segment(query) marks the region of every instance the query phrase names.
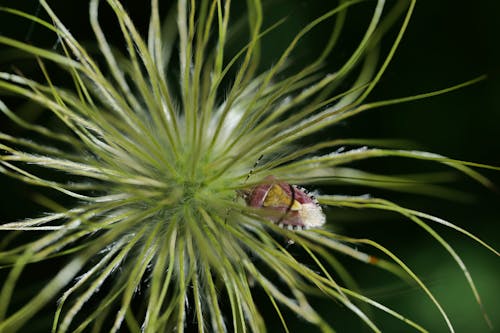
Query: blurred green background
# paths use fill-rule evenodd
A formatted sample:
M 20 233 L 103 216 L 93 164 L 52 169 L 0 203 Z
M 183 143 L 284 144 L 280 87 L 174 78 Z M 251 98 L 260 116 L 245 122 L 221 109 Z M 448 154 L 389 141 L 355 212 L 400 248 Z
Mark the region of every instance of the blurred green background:
M 484 0 L 478 2 L 443 0 L 418 2 L 410 25 L 393 61 L 369 100 L 373 101 L 417 94 L 445 88 L 468 80 L 482 74 L 488 74 L 487 80 L 452 93 L 416 102 L 371 110 L 321 134 L 327 138 L 344 137 L 388 138 L 407 139 L 419 144 L 420 148 L 458 159 L 500 166 L 500 37 L 500 1 Z M 328 210 L 330 223 L 345 234 L 374 239 L 392 249 L 429 284 L 454 323 L 458 332 L 489 332 L 480 311 L 458 267 L 442 248 L 424 232 L 410 222 L 396 216 L 367 211 L 359 212 Z M 451 186 L 473 195 L 476 201 L 465 203 L 377 191 L 362 191 L 386 197 L 412 208 L 438 215 L 472 232 L 496 248 L 500 249 L 500 196 L 496 192 L 485 189 L 460 176 Z M 340 258 L 369 295 L 415 320 L 433 332 L 445 332 L 445 326 L 437 311 L 421 291 L 403 284 L 374 268 Z M 495 332 L 500 332 L 500 271 L 499 258 L 459 234 L 438 226 L 437 230 L 449 241 L 464 260 L 476 282 L 486 308 L 495 326 Z M 269 36 L 263 47 L 263 66 L 271 65 L 295 31 L 334 6 L 326 1 L 299 0 L 274 1 L 265 8 L 267 25 L 284 16 L 288 17 L 287 24 Z M 32 192 L 29 187 L 0 175 L 0 222 L 39 214 L 41 208 L 31 201 Z M 325 73 L 337 69 L 337 60 L 345 58 L 365 27 L 373 2 L 368 1 L 349 12 L 346 30 L 325 68 Z M 82 41 L 92 41 L 87 12 L 88 1 L 74 0 L 70 1 L 49 1 L 63 22 L 67 23 L 72 33 Z M 0 19 L 0 34 L 50 47 L 55 43 L 54 36 L 2 12 Z M 355 316 L 331 301 L 317 299 L 322 311 L 339 332 L 365 332 Z M 321 26 L 300 44 L 293 65 L 299 68 L 313 60 L 321 50 L 330 22 Z M 424 163 L 384 160 L 365 163 L 359 166 L 389 174 L 423 170 L 443 170 Z M 17 67 L 27 76 L 32 71 L 37 75 L 33 61 L 18 59 L 0 45 L 0 69 L 11 71 Z M 148 6 L 139 1 L 123 1 L 144 32 L 148 16 Z M 375 316 L 384 332 L 406 332 L 411 330 L 380 312 L 374 311 Z M 36 15 L 38 8 L 35 0 L 18 1 L 0 0 L 1 6 L 13 6 Z M 298 318 L 290 318 L 291 332 L 312 332 L 311 328 Z M 27 134 L 0 117 L 0 130 L 19 135 Z M 280 331 L 278 318 L 268 314 L 269 332 Z M 19 100 L 8 97 L 2 98 L 28 113 L 31 109 Z M 335 193 L 360 193 L 353 189 L 343 187 L 322 189 Z M 500 187 L 500 173 L 485 170 L 485 174 Z M 114 21 L 103 18 L 104 26 L 112 30 Z M 390 46 L 393 30 L 381 48 Z M 119 35 L 117 29 L 109 31 L 111 37 Z M 234 6 L 244 6 L 236 1 Z

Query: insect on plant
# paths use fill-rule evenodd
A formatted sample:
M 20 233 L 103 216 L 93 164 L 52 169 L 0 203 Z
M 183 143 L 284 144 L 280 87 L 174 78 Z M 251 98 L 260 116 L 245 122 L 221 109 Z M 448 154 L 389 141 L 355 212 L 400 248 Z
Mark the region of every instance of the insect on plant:
M 416 322 L 424 316 L 382 304 L 382 300 L 367 295 L 350 273 L 351 258 L 383 275 L 400 277 L 411 285 L 439 320 L 439 330 L 456 331 L 445 307 L 406 258 L 370 235 L 360 238 L 337 231 L 334 221 L 327 221 L 326 213 L 341 210 L 375 211 L 395 215 L 398 220 L 409 221 L 453 260 L 470 292 L 488 320 L 478 289 L 465 263 L 438 227 L 459 232 L 498 257 L 498 251 L 471 233 L 443 219 L 396 203 L 399 198 L 354 194 L 322 193 L 336 182 L 363 187 L 363 194 L 372 189 L 424 194 L 447 193 L 426 171 L 404 174 L 392 168 L 381 175 L 357 164 L 374 158 L 403 159 L 452 168 L 485 186 L 492 183 L 474 168 L 489 168 L 381 140 L 346 135 L 330 129 L 368 110 L 447 93 L 483 80 L 483 76 L 446 88 L 405 97 L 379 100 L 372 93 L 395 55 L 414 12 L 415 0 L 386 1 L 340 0 L 336 2 L 310 1 L 326 6 L 296 27 L 293 15 L 268 19 L 275 1 L 179 0 L 164 7 L 167 1 L 151 0 L 145 8 L 146 26 L 138 26 L 126 0 L 73 1 L 70 5 L 87 4 L 91 42 L 83 42 L 74 21 L 63 19 L 54 6 L 68 6 L 71 2 L 40 0 L 40 16 L 0 6 L 0 12 L 58 38 L 56 47 L 44 47 L 35 37 L 29 43 L 1 31 L 0 47 L 28 62 L 29 67 L 11 66 L 0 74 L 0 113 L 18 131 L 0 132 L 0 174 L 30 186 L 42 208 L 18 221 L 0 221 L 0 333 L 25 332 L 37 318 L 44 333 L 119 332 L 147 333 L 170 332 L 267 332 L 277 323 L 284 332 L 295 332 L 289 321 L 299 317 L 301 331 L 332 333 L 344 324 L 344 316 L 332 316 L 331 307 L 318 306 L 318 299 L 348 310 L 351 319 L 377 333 L 386 331 L 374 313 L 380 312 L 405 330 L 430 331 Z M 313 34 L 322 38 L 318 48 L 306 63 L 295 62 L 313 41 Z M 278 40 L 284 44 L 271 50 L 277 54 L 268 56 L 266 46 Z M 47 263 L 52 265 L 42 278 L 33 273 Z M 301 186 L 323 189 L 321 194 L 311 195 Z M 40 112 L 40 122 L 22 110 Z M 360 20 L 351 24 L 349 20 L 358 12 Z M 266 156 L 257 171 L 255 162 Z M 284 246 L 281 235 L 294 246 Z M 17 101 L 31 108 L 17 107 Z
M 326 219 L 321 207 L 315 197 L 305 189 L 296 185 L 292 185 L 282 181 L 277 180 L 274 176 L 268 175 L 263 181 L 249 189 L 238 190 L 238 195 L 242 197 L 248 206 L 257 209 L 256 212 L 266 219 L 273 222 L 282 228 L 293 230 L 299 230 L 320 227 L 325 223 Z M 262 154 L 257 160 L 252 168 L 249 172 L 243 184 L 247 183 L 250 178 L 254 173 L 255 169 L 264 156 Z
M 314 196 L 308 193 L 306 189 L 277 180 L 274 176 L 267 176 L 261 184 L 255 186 L 251 189 L 243 194 L 246 202 L 250 207 L 257 208 L 262 208 L 264 216 L 268 218 L 279 226 L 291 230 L 298 230 L 321 227 L 325 223 L 326 219 L 321 207 Z

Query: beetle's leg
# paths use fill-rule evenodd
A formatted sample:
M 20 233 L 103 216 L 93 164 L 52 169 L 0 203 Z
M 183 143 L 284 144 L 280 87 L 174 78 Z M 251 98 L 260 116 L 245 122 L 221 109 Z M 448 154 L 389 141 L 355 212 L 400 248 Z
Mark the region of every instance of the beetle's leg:
M 286 184 L 290 187 L 291 193 L 291 199 L 289 204 L 285 212 L 276 223 L 277 224 L 281 226 L 282 226 L 282 222 L 291 210 L 292 207 L 295 201 L 295 190 L 293 186 L 289 184 Z

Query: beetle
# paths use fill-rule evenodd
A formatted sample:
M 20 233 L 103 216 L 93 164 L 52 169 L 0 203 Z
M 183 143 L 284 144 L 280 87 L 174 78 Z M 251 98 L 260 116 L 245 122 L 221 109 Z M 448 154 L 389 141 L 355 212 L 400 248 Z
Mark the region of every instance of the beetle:
M 243 196 L 248 206 L 254 208 L 263 209 L 263 216 L 283 228 L 291 230 L 298 230 L 321 227 L 325 223 L 326 219 L 321 207 L 313 195 L 309 194 L 304 188 L 281 181 L 270 175 L 266 177 L 262 183 L 255 186 L 249 190 L 243 191 Z

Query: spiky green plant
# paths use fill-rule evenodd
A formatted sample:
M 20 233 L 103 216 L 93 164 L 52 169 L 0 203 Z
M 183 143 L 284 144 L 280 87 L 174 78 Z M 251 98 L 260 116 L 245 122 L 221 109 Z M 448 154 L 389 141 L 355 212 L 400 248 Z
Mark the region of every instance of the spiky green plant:
M 57 191 L 71 199 L 70 208 L 44 197 L 38 197 L 54 212 L 17 222 L 3 223 L 0 259 L 5 276 L 0 295 L 0 332 L 24 331 L 31 318 L 57 299 L 52 332 L 122 332 L 181 332 L 193 324 L 199 332 L 264 332 L 269 323 L 265 321 L 256 293 L 264 293 L 275 310 L 275 318 L 287 332 L 287 316 L 294 313 L 323 332 L 332 332 L 338 321 L 330 318 L 310 301 L 319 295 L 349 309 L 374 332 L 380 332 L 369 308 L 380 309 L 418 331 L 427 331 L 413 320 L 363 294 L 337 258 L 339 253 L 382 268 L 421 288 L 440 313 L 450 332 L 454 328 L 441 304 L 418 275 L 390 250 L 370 239 L 357 239 L 336 233 L 330 221 L 322 228 L 292 231 L 275 226 L 258 207 L 247 207 L 241 195 L 271 175 L 282 181 L 312 188 L 334 181 L 416 192 L 436 191 L 437 186 L 419 183 L 412 177 L 370 174 L 343 165 L 376 157 L 400 157 L 443 164 L 460 171 L 489 187 L 489 181 L 469 167 L 486 167 L 425 152 L 384 147 L 385 142 L 342 138 L 305 144 L 300 140 L 367 110 L 441 94 L 474 83 L 481 78 L 439 91 L 386 101 L 365 102 L 392 59 L 410 19 L 416 1 L 400 1 L 387 15 L 384 0 L 377 0 L 363 36 L 352 54 L 333 74 L 321 75 L 322 65 L 336 45 L 349 7 L 364 5 L 359 1 L 345 1 L 304 27 L 270 68 L 259 68 L 261 40 L 283 22 L 264 27 L 262 3 L 257 0 L 246 2 L 247 42 L 238 53 L 227 52 L 232 37 L 231 1 L 178 1 L 162 25 L 157 0 L 152 0 L 148 34 L 142 37 L 118 0 L 106 0 L 117 19 L 128 52 L 122 53 L 109 44 L 98 20 L 100 0 L 90 0 L 90 19 L 99 50 L 91 53 L 74 37 L 44 0 L 39 0 L 51 22 L 5 7 L 2 11 L 23 17 L 54 32 L 60 40 L 60 51 L 45 49 L 0 35 L 0 43 L 35 56 L 46 82 L 38 82 L 19 74 L 0 72 L 0 89 L 38 104 L 59 118 L 59 126 L 49 129 L 22 119 L 0 99 L 0 110 L 16 124 L 35 133 L 38 140 L 29 140 L 0 133 L 0 172 L 23 182 Z M 428 223 L 440 224 L 461 232 L 499 256 L 496 250 L 468 232 L 440 218 L 383 199 L 366 196 L 317 195 L 320 205 L 396 212 L 417 224 L 447 250 L 462 270 L 478 304 L 482 305 L 477 289 L 460 256 Z M 13 295 L 24 287 L 17 284 L 29 266 L 61 256 L 67 259 L 63 267 L 22 305 L 13 305 Z M 312 29 L 327 21 L 333 28 L 317 61 L 290 74 L 288 66 L 299 41 Z M 72 78 L 72 87 L 56 85 L 46 64 L 55 64 Z M 389 49 L 380 54 L 378 43 L 393 24 L 401 25 Z M 356 249 L 361 243 L 369 254 Z M 53 171 L 46 174 L 33 166 Z

